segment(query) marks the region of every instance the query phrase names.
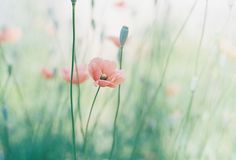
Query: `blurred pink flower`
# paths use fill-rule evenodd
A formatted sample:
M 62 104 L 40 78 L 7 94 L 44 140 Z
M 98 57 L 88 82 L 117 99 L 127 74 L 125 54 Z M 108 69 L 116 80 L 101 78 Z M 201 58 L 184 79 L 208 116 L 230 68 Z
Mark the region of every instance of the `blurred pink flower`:
M 114 5 L 116 7 L 121 8 L 125 8 L 126 6 L 126 2 L 123 0 L 117 0 Z
M 12 43 L 16 42 L 21 38 L 22 34 L 21 30 L 18 28 L 6 28 L 0 31 L 0 43 Z
M 95 85 L 97 85 L 101 87 L 109 87 L 114 88 L 124 82 L 125 79 L 124 74 L 122 70 L 117 70 L 116 67 L 116 63 L 112 61 L 106 60 L 104 60 L 100 58 L 96 58 L 92 59 L 89 65 L 89 72 L 91 76 L 95 82 Z
M 51 79 L 55 76 L 55 72 L 52 72 L 54 71 L 47 69 L 49 68 L 43 68 L 41 71 L 42 76 L 46 79 Z
M 234 44 L 232 42 L 223 40 L 221 41 L 220 42 L 219 47 L 221 51 L 221 52 L 230 58 L 234 60 L 236 60 L 236 48 Z
M 48 35 L 53 37 L 54 36 L 56 35 L 56 30 L 54 26 L 49 24 L 45 26 L 45 30 Z
M 88 75 L 86 67 L 86 65 L 82 65 L 78 67 L 74 67 L 74 69 L 72 81 L 73 84 L 80 84 L 84 82 L 88 79 Z M 70 76 L 71 78 L 71 71 L 67 68 L 63 68 L 62 71 L 62 76 L 65 81 L 69 83 L 70 83 L 71 79 Z
M 115 46 L 119 48 L 120 46 L 120 41 L 118 37 L 113 36 L 109 36 L 108 38 Z
M 166 96 L 173 97 L 178 95 L 181 89 L 179 85 L 177 84 L 170 84 L 166 87 L 165 94 L 166 92 Z

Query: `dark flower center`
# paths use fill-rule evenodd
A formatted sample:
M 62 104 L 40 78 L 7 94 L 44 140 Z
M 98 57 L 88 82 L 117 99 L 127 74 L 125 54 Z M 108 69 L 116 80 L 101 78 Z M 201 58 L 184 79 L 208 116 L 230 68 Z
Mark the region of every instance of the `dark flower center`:
M 100 79 L 101 80 L 107 80 L 108 78 L 106 74 L 101 74 Z

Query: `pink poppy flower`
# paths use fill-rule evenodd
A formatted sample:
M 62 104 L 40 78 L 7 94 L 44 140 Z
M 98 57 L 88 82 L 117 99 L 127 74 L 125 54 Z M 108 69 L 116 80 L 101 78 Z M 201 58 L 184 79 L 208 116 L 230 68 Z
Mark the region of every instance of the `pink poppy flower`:
M 80 84 L 86 81 L 88 78 L 89 77 L 87 72 L 86 67 L 85 65 L 81 65 L 80 67 L 74 67 L 74 69 L 72 81 L 73 84 Z M 69 83 L 70 83 L 71 79 L 70 76 L 71 78 L 71 71 L 67 68 L 63 68 L 62 71 L 62 76 L 65 81 Z
M 0 32 L 0 43 L 13 43 L 17 41 L 21 38 L 22 33 L 20 29 L 16 28 L 6 28 L 1 31 Z
M 115 46 L 119 48 L 120 46 L 120 41 L 118 37 L 113 36 L 109 36 L 108 38 Z
M 121 8 L 125 8 L 126 6 L 126 4 L 124 0 L 117 0 L 119 1 L 115 2 L 114 6 L 115 4 L 115 7 Z
M 180 92 L 181 89 L 179 85 L 177 84 L 169 84 L 166 88 L 165 92 L 168 97 L 172 97 L 177 96 Z
M 89 72 L 91 76 L 95 82 L 95 85 L 97 85 L 101 87 L 109 87 L 114 88 L 124 82 L 125 79 L 124 74 L 122 70 L 117 70 L 115 62 L 107 60 L 104 60 L 100 58 L 93 58 L 89 65 Z
M 46 79 L 51 79 L 55 76 L 55 72 L 52 72 L 54 71 L 47 69 L 49 68 L 43 68 L 41 71 L 42 76 Z
M 55 27 L 51 24 L 47 24 L 49 25 L 45 26 L 45 30 L 48 35 L 52 37 L 56 35 L 56 31 Z

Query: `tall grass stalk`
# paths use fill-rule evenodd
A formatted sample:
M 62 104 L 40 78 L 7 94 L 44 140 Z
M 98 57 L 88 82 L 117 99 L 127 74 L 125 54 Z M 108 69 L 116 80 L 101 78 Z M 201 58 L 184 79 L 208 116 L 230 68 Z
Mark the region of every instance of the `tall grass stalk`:
M 4 118 L 3 127 L 3 131 L 2 135 L 3 134 L 1 138 L 2 138 L 1 140 L 2 142 L 4 155 L 6 160 L 9 160 L 10 158 L 10 153 L 11 149 L 10 146 L 9 133 L 8 122 L 7 109 L 5 105 L 5 97 L 7 89 L 8 88 L 11 75 L 12 72 L 8 69 L 8 76 L 6 82 L 4 84 L 2 89 L 0 89 L 0 105 L 4 105 L 2 107 L 2 113 Z
M 77 89 L 78 94 L 77 99 L 78 114 L 79 118 L 80 130 L 83 138 L 84 140 L 84 133 L 83 124 L 83 120 L 81 112 L 81 90 L 80 85 L 78 82 Z M 79 79 L 79 68 L 77 68 L 76 70 L 76 74 L 78 81 Z M 75 66 L 78 67 L 79 67 L 77 63 L 77 59 L 75 54 Z
M 120 107 L 121 95 L 121 85 L 119 85 L 118 87 L 118 91 L 117 106 L 115 116 L 113 127 L 113 132 L 112 136 L 113 134 L 112 145 L 111 150 L 109 155 L 109 159 L 111 160 L 113 155 L 114 150 L 116 142 L 116 138 L 117 126 L 117 120 L 119 112 Z M 123 46 L 121 46 L 119 50 L 120 50 L 119 56 L 120 54 L 119 61 L 119 68 L 122 69 L 122 65 L 123 51 Z
M 119 85 L 118 88 L 117 106 L 114 120 L 113 127 L 113 135 L 111 150 L 109 155 L 109 159 L 111 160 L 113 155 L 114 150 L 116 142 L 117 123 L 118 116 L 120 107 L 121 97 L 121 85 Z M 127 26 L 123 26 L 121 29 L 120 34 L 119 41 L 120 39 L 120 45 L 118 57 L 119 59 L 119 69 L 122 70 L 122 66 L 123 52 L 124 46 L 128 37 L 129 29 Z
M 197 83 L 200 75 L 198 72 L 199 66 L 198 68 L 199 63 L 199 59 L 200 53 L 202 46 L 203 40 L 205 33 L 206 23 L 207 19 L 208 7 L 208 0 L 205 0 L 205 7 L 203 19 L 203 23 L 201 33 L 199 42 L 196 54 L 196 58 L 195 63 L 193 77 L 197 78 L 196 84 L 191 84 L 195 86 L 190 86 L 192 87 L 191 90 L 190 100 L 187 109 L 187 111 L 184 118 L 182 128 L 183 130 L 185 126 L 187 126 L 188 121 L 189 123 L 192 108 L 196 91 L 197 87 Z M 184 145 L 184 149 L 185 149 L 187 144 L 188 138 L 187 139 Z M 175 154 L 174 159 L 176 159 L 177 154 Z M 194 79 L 192 80 L 194 81 Z M 194 83 L 196 82 L 192 82 Z M 180 128 L 179 130 L 181 130 Z
M 71 70 L 71 74 L 70 79 L 71 77 L 70 86 L 70 99 L 71 119 L 72 131 L 72 135 L 73 151 L 73 159 L 75 160 L 77 159 L 76 148 L 76 144 L 75 127 L 74 116 L 73 99 L 73 85 L 72 83 L 74 71 L 75 54 L 75 6 L 76 2 L 74 1 L 72 1 L 72 19 L 73 27 L 72 25 L 73 30 L 73 34 L 72 51 L 72 57 Z
M 31 131 L 32 131 L 33 127 L 29 113 L 26 107 L 25 106 L 25 102 L 24 97 L 19 84 L 16 78 L 16 76 L 13 69 L 14 69 L 12 65 L 10 64 L 9 63 L 4 52 L 4 50 L 1 44 L 0 46 L 0 52 L 3 62 L 8 69 L 8 73 L 9 72 L 9 67 L 11 67 L 10 72 L 12 73 L 8 74 L 10 73 L 7 74 L 11 75 L 7 78 L 11 79 L 9 78 L 13 79 L 13 82 L 16 88 L 16 92 L 17 92 L 22 103 L 22 108 L 24 112 L 25 116 L 25 121 Z
M 8 117 L 7 115 L 3 115 L 4 119 L 3 134 L 2 138 L 1 142 L 2 141 L 4 156 L 6 160 L 10 160 L 11 152 L 9 132 L 8 123 Z M 4 106 L 3 106 L 2 111 L 3 112 L 7 112 L 7 108 Z M 1 104 L 3 105 L 5 104 Z

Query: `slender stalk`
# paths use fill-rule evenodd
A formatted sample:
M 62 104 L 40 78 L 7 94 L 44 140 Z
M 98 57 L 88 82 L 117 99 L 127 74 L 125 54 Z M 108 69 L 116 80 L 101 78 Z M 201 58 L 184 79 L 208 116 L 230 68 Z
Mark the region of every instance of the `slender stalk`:
M 78 96 L 77 98 L 78 102 L 77 101 L 78 105 L 77 103 L 78 111 L 79 120 L 80 126 L 80 130 L 83 138 L 84 140 L 84 133 L 82 116 L 81 111 L 81 94 L 80 90 L 82 90 L 80 88 L 80 84 L 77 85 L 78 87 L 77 86 Z M 77 68 L 76 70 L 76 74 L 78 81 L 79 79 L 79 73 L 78 72 L 79 68 Z M 78 66 L 77 61 L 76 54 L 75 57 L 75 66 Z
M 116 142 L 116 138 L 117 126 L 117 122 L 120 106 L 120 101 L 121 97 L 120 99 L 121 93 L 121 85 L 119 85 L 118 90 L 118 96 L 117 103 L 117 107 L 116 111 L 115 116 L 113 127 L 114 127 L 113 130 L 113 138 L 112 145 L 109 157 L 110 160 L 112 159 L 113 154 Z M 119 60 L 119 68 L 122 69 L 122 65 L 123 51 L 123 46 L 121 46 L 120 48 L 119 57 L 120 55 Z
M 89 124 L 91 117 L 91 116 L 94 106 L 96 100 L 101 87 L 99 86 L 97 90 L 91 106 L 88 118 L 86 124 L 85 135 L 83 147 L 83 153 L 85 154 L 86 149 L 87 145 L 88 137 L 88 130 Z
M 208 9 L 208 0 L 205 0 L 205 9 L 204 13 L 203 22 L 200 38 L 197 50 L 195 63 L 193 76 L 196 76 L 198 79 L 199 72 L 198 74 L 198 70 L 199 58 L 201 49 L 203 40 L 205 33 L 206 24 Z M 183 120 L 183 124 L 182 124 L 183 126 L 181 127 L 182 129 L 186 127 L 187 127 L 188 123 L 188 122 L 190 118 L 191 113 L 193 104 L 196 91 L 196 88 L 193 88 L 195 89 L 191 91 L 191 94 L 189 103 L 186 114 L 185 115 L 185 119 Z M 187 144 L 188 144 L 188 137 L 184 145 L 184 149 L 185 149 Z M 180 128 L 178 132 L 177 135 L 178 137 L 180 134 L 181 129 Z M 177 157 L 177 153 L 176 151 L 174 158 L 175 159 L 179 158 Z M 178 138 L 177 136 L 176 139 Z M 189 134 L 191 134 L 190 132 Z
M 3 127 L 3 137 L 0 138 L 2 138 L 3 152 L 6 159 L 7 160 L 11 159 L 10 158 L 9 155 L 10 157 L 10 149 L 9 132 L 8 123 L 7 108 L 5 106 L 4 101 L 7 89 L 9 85 L 9 81 L 11 76 L 11 74 L 9 74 L 7 79 L 5 83 L 4 84 L 3 88 L 0 89 L 0 105 L 4 105 L 2 107 L 2 112 L 4 119 L 3 124 L 4 122 Z
M 175 44 L 176 44 L 178 39 L 179 39 L 180 36 L 191 16 L 194 9 L 195 8 L 198 1 L 199 0 L 195 0 L 193 4 L 191 9 L 184 22 L 177 34 L 172 44 L 168 53 L 166 62 L 164 66 L 164 69 L 161 76 L 161 83 L 162 83 L 165 77 L 167 69 L 169 65 L 170 58 L 173 52 Z
M 23 96 L 20 86 L 17 81 L 14 71 L 12 71 L 11 75 L 11 79 L 12 78 L 16 88 L 16 90 L 23 104 L 23 106 L 25 106 L 24 96 Z M 26 117 L 26 122 L 31 129 L 32 129 L 33 126 L 30 118 L 29 113 L 26 107 L 23 107 L 22 107 L 24 111 L 25 117 L 26 115 L 25 119 Z M 9 65 L 5 54 L 4 53 L 3 47 L 0 44 L 0 52 L 2 59 L 5 64 L 5 65 Z
M 113 132 L 113 138 L 112 145 L 110 153 L 109 158 L 111 160 L 113 155 L 114 150 L 116 141 L 116 135 L 117 125 L 117 121 L 120 105 L 120 95 L 121 87 L 119 84 L 118 91 L 118 96 L 117 107 L 115 117 L 113 127 L 114 125 Z
M 120 55 L 119 64 L 119 68 L 122 69 L 122 65 L 123 53 L 123 46 L 121 46 L 120 49 Z
M 8 125 L 8 121 L 7 117 L 5 117 L 6 119 L 4 121 L 4 125 L 3 132 L 4 134 L 2 142 L 3 146 L 4 153 L 6 160 L 9 160 L 10 158 L 10 152 L 11 152 L 10 148 L 9 133 Z
M 75 126 L 73 109 L 73 89 L 72 82 L 74 69 L 75 51 L 75 3 L 72 3 L 72 13 L 73 29 L 73 37 L 72 52 L 72 56 L 71 73 L 70 90 L 70 98 L 71 114 L 72 134 L 73 150 L 73 159 L 75 160 L 77 159 L 76 150 L 76 145 L 75 138 L 76 140 L 75 133 Z
M 105 100 L 105 101 L 102 106 L 103 106 L 103 107 L 97 115 L 95 119 L 95 122 L 91 130 L 91 135 L 92 137 L 94 133 L 96 129 L 96 128 L 98 125 L 99 120 L 102 115 L 103 115 L 105 110 L 108 106 L 107 103 L 113 99 L 114 93 L 113 91 L 110 97 L 109 96 L 107 100 Z
M 7 64 L 6 56 L 5 56 L 2 46 L 0 44 L 0 51 L 2 59 L 5 64 Z
M 83 119 L 82 121 L 83 117 L 82 119 L 81 108 L 81 99 L 80 101 L 81 94 L 80 89 L 80 85 L 78 85 L 78 105 L 77 103 L 78 109 L 78 113 L 80 126 L 80 130 L 83 138 L 84 140 L 85 132 L 84 134 Z
M 197 73 L 198 71 L 199 57 L 202 45 L 203 40 L 205 33 L 206 24 L 208 9 L 208 0 L 205 0 L 205 9 L 204 13 L 203 22 L 201 33 L 200 40 L 198 45 L 196 57 L 194 74 L 196 75 L 199 73 Z

